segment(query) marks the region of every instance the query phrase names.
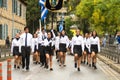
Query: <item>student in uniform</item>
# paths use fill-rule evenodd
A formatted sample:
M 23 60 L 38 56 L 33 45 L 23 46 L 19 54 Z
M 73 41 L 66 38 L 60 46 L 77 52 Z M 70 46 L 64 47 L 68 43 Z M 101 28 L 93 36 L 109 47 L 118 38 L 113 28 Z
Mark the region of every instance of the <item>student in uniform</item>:
M 59 44 L 60 58 L 60 65 L 59 66 L 63 65 L 65 67 L 66 66 L 65 63 L 66 56 L 66 52 L 68 48 L 69 42 L 68 36 L 66 34 L 65 36 L 65 31 L 63 29 L 60 36 Z
M 80 67 L 81 61 L 82 53 L 84 50 L 84 43 L 83 38 L 84 37 L 80 36 L 80 30 L 78 28 L 76 31 L 76 37 L 75 35 L 72 39 L 72 42 L 73 50 L 72 50 L 74 54 L 74 56 L 75 66 L 74 64 L 75 68 L 77 68 L 78 71 L 80 71 Z
M 53 52 L 53 45 L 54 47 L 53 42 L 51 36 L 51 32 L 48 32 L 47 35 L 47 37 L 44 41 L 45 50 L 46 62 L 46 68 L 48 69 L 50 65 L 50 71 L 53 71 L 52 64 L 52 58 L 54 53 Z
M 98 35 L 97 37 L 97 32 L 95 31 L 92 32 L 92 37 L 90 39 L 90 47 L 91 53 L 92 63 L 92 67 L 93 65 L 94 69 L 97 69 L 96 65 L 97 59 L 96 60 L 97 56 L 97 53 L 100 52 L 100 41 Z
M 38 49 L 40 56 L 41 67 L 44 66 L 45 67 L 46 60 L 45 53 L 44 45 L 44 41 L 47 37 L 47 33 L 45 32 L 44 27 L 41 32 L 40 30 L 40 33 L 38 35 Z
M 31 49 L 33 53 L 32 42 L 32 37 L 33 39 L 32 34 L 29 33 L 29 31 L 28 27 L 26 27 L 24 28 L 24 32 L 20 37 L 21 46 L 20 44 L 21 48 L 21 50 L 20 50 L 22 57 L 22 69 L 24 70 L 26 67 L 26 71 L 29 71 L 30 57 Z
M 84 42 L 84 50 L 83 54 L 84 60 L 84 65 L 86 62 L 86 57 L 87 59 L 87 64 L 90 64 L 90 43 L 89 34 L 87 33 L 85 33 Z
M 34 50 L 33 56 L 33 60 L 35 63 L 36 64 L 40 63 L 39 55 L 38 50 L 38 43 L 37 34 L 32 35 L 35 37 L 32 39 L 32 46 Z
M 56 56 L 57 62 L 59 62 L 59 45 L 60 33 L 58 31 L 57 36 L 55 39 L 55 44 Z
M 19 51 L 20 47 L 19 44 L 20 46 L 20 38 L 18 32 L 13 40 L 12 40 L 11 53 L 13 53 L 14 59 L 14 68 L 18 67 L 16 68 L 20 69 L 20 55 Z

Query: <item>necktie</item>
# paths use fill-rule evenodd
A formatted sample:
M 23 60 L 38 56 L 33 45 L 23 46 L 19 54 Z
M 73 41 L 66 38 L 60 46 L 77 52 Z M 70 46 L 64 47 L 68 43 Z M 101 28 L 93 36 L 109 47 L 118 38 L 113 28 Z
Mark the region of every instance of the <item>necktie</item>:
M 25 43 L 25 47 L 27 47 L 27 34 L 26 32 Z

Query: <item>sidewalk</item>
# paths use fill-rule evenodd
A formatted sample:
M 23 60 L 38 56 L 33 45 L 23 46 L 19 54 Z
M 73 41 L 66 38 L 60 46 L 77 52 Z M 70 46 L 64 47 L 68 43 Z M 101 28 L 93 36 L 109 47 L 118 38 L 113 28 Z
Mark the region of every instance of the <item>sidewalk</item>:
M 120 64 L 117 63 L 109 59 L 104 56 L 103 56 L 100 54 L 98 54 L 98 58 L 106 64 L 108 65 L 113 69 L 119 73 L 120 73 Z

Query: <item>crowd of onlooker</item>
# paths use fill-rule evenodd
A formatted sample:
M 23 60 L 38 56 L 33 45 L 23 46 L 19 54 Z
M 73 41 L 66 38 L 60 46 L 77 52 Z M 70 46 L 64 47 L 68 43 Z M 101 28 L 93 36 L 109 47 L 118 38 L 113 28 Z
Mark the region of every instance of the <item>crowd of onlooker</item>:
M 120 43 L 120 31 L 119 31 L 115 34 L 117 35 L 110 35 L 112 34 L 103 36 L 102 40 L 101 38 L 102 46 L 103 47 L 104 47 L 108 44 L 109 45 L 118 45 L 119 47 Z

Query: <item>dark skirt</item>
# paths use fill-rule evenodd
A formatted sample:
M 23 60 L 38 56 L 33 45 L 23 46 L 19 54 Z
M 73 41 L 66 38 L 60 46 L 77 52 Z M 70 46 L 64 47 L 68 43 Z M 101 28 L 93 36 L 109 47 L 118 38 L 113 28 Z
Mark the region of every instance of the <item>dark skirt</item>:
M 81 45 L 74 45 L 73 50 L 74 54 L 79 54 L 77 55 L 81 57 L 82 55 L 82 49 Z
M 45 49 L 45 54 L 50 54 L 48 55 L 53 56 L 54 55 L 53 50 L 53 48 L 49 46 L 46 46 Z
M 66 48 L 66 44 L 64 44 L 60 43 L 59 46 L 59 51 L 62 52 L 66 53 L 67 49 Z
M 37 52 L 38 52 L 37 46 L 35 44 L 34 49 L 34 53 Z
M 13 48 L 13 56 L 17 56 L 15 55 L 20 56 L 19 49 L 20 48 L 16 46 L 14 47 Z
M 40 44 L 38 46 L 38 52 L 42 55 L 46 54 L 45 53 L 45 47 Z
M 85 50 L 88 55 L 90 53 L 88 48 L 85 46 L 84 47 L 84 52 Z
M 91 45 L 91 52 L 99 53 L 98 52 L 98 45 Z

